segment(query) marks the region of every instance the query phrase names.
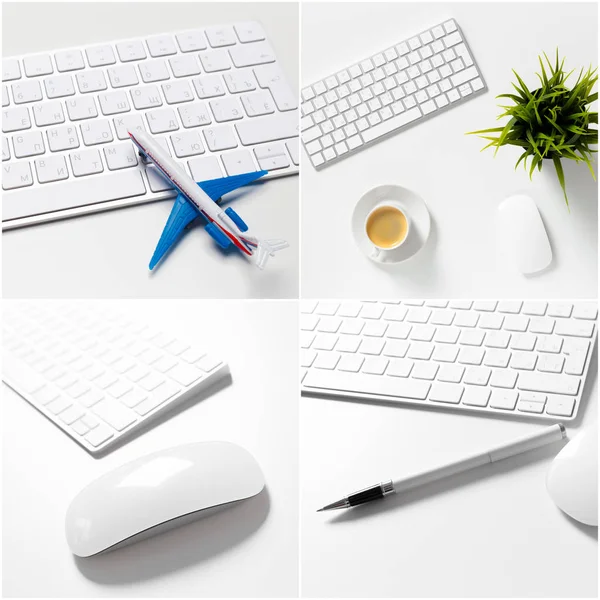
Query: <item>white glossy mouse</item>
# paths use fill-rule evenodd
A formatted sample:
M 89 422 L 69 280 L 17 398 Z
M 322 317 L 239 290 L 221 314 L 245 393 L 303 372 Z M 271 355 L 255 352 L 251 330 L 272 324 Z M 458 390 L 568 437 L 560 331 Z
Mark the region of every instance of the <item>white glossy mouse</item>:
M 499 243 L 506 247 L 513 256 L 517 266 L 522 273 L 531 274 L 545 269 L 552 262 L 552 252 L 547 233 L 536 205 L 531 197 L 524 195 L 515 195 L 507 198 L 498 205 Z
M 224 506 L 257 495 L 264 487 L 264 478 L 258 463 L 245 449 L 227 442 L 205 442 L 185 445 L 163 450 L 126 463 L 89 484 L 73 500 L 66 514 L 66 537 L 71 550 L 76 556 L 87 557 L 133 543 L 194 520 L 208 513 L 207 509 Z
M 581 432 L 561 450 L 554 460 L 547 475 L 547 488 L 552 498 L 558 507 L 574 519 L 587 525 L 598 526 L 598 427 L 594 426 L 586 429 Z

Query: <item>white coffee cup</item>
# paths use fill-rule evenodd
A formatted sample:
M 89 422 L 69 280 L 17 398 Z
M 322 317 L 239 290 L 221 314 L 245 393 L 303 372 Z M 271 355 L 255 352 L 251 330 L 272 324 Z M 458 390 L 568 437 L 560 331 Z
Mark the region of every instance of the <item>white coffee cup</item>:
M 400 247 L 408 238 L 410 231 L 410 221 L 409 217 L 403 208 L 396 204 L 384 201 L 376 205 L 368 214 L 365 220 L 364 227 L 365 233 L 372 245 L 371 257 L 376 258 L 383 252 L 393 250 Z M 391 244 L 383 243 L 384 236 L 394 236 L 394 230 L 387 231 L 383 223 L 386 219 L 398 219 L 397 227 L 398 231 L 396 236 L 401 238 L 396 242 Z M 379 217 L 375 220 L 377 216 L 379 212 Z

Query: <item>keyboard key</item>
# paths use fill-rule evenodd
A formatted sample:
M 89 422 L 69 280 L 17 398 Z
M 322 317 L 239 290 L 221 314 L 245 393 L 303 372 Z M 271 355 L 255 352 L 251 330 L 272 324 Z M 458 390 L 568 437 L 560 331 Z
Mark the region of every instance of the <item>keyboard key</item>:
M 557 317 L 566 318 L 570 317 L 572 313 L 573 307 L 572 303 L 562 302 L 550 302 L 548 306 L 547 315 L 553 317 Z
M 87 146 L 101 144 L 111 142 L 113 141 L 112 131 L 108 120 L 96 120 L 80 125 L 83 143 Z M 81 172 L 84 169 L 80 169 Z
M 44 144 L 41 132 L 37 131 L 33 131 L 20 134 L 13 136 L 13 144 L 15 156 L 17 158 L 23 158 L 43 154 L 45 150 Z
M 120 144 L 108 146 L 103 149 L 108 169 L 111 170 L 117 170 L 136 166 L 138 162 L 137 154 L 134 149 L 130 144 Z
M 23 81 L 23 82 L 12 84 L 12 95 L 15 104 L 20 104 L 39 101 L 42 99 L 42 90 L 39 81 Z
M 154 60 L 152 61 L 146 61 L 139 65 L 140 74 L 144 83 L 149 83 L 167 80 L 171 77 L 167 68 L 167 64 L 165 60 Z
M 171 382 L 165 382 L 153 391 L 148 398 L 135 406 L 134 411 L 143 416 L 166 402 L 170 398 L 180 391 L 179 387 Z
M 550 396 L 547 401 L 546 411 L 549 415 L 569 417 L 572 416 L 575 404 L 575 399 L 571 397 L 559 396 Z
M 464 391 L 464 387 L 462 386 L 439 383 L 434 383 L 431 388 L 428 399 L 434 402 L 440 402 L 454 404 L 458 404 L 460 401 Z
M 30 165 L 26 162 L 20 162 L 18 163 L 8 163 L 3 165 L 2 190 L 10 190 L 30 186 L 34 183 Z M 3 220 L 9 219 L 11 214 L 10 198 L 3 198 Z M 24 207 L 17 207 L 22 211 Z M 8 211 L 6 205 L 9 204 Z M 27 209 L 24 214 L 27 214 Z
M 223 125 L 219 126 L 211 127 L 202 131 L 207 145 L 211 152 L 220 151 L 230 149 L 237 147 L 237 140 L 230 125 Z
M 77 97 L 66 101 L 67 112 L 70 120 L 75 121 L 94 118 L 98 116 L 98 113 L 95 102 L 93 97 L 88 96 L 86 97 Z
M 492 373 L 491 369 L 484 367 L 468 367 L 465 374 L 463 379 L 464 383 L 469 384 L 483 386 L 487 385 L 490 379 L 491 373 Z
M 85 72 L 75 74 L 79 91 L 82 93 L 87 93 L 105 90 L 108 89 L 104 75 L 101 71 L 83 71 Z
M 136 85 L 139 83 L 138 75 L 135 69 L 132 65 L 123 65 L 107 69 L 107 72 L 112 88 L 118 88 Z
M 205 30 L 205 33 L 211 47 L 215 48 L 234 45 L 236 44 L 236 37 L 232 26 L 218 26 L 216 27 L 210 27 Z
M 453 383 L 459 383 L 462 379 L 465 369 L 464 367 L 457 365 L 452 365 L 444 364 L 439 369 L 437 378 L 439 381 Z
M 100 45 L 85 50 L 86 56 L 90 67 L 107 66 L 105 65 L 115 64 L 116 60 L 111 46 L 107 45 Z
M 298 133 L 298 115 L 294 112 L 287 112 L 271 117 L 261 117 L 236 123 L 235 127 L 243 145 L 253 145 L 261 143 L 271 142 L 290 137 L 295 137 Z
M 146 116 L 148 123 L 150 132 L 153 134 L 163 133 L 177 130 L 179 127 L 177 119 L 174 110 L 169 108 L 164 109 L 160 109 L 146 112 Z
M 485 407 L 488 403 L 492 391 L 488 388 L 467 386 L 464 393 L 462 397 L 462 403 L 469 406 Z
M 173 379 L 181 385 L 188 386 L 197 381 L 203 377 L 203 372 L 190 365 L 180 364 L 167 372 L 168 376 Z M 141 385 L 144 385 L 143 381 Z
M 211 157 L 199 158 L 188 161 L 188 165 L 193 178 L 197 181 L 201 181 L 223 177 L 223 173 L 218 160 L 216 156 L 209 156 Z
M 367 357 L 364 361 L 361 371 L 364 373 L 379 375 L 383 374 L 390 360 L 382 357 Z
M 239 68 L 260 65 L 275 62 L 275 55 L 269 43 L 267 42 L 259 42 L 246 45 L 239 45 L 229 48 L 229 54 L 234 65 Z
M 513 411 L 515 408 L 518 397 L 518 393 L 513 390 L 493 390 L 491 394 L 490 407 L 500 409 Z
M 280 144 L 269 144 L 255 148 L 254 153 L 261 169 L 268 170 L 275 170 L 288 167 L 290 165 L 290 161 L 284 149 L 284 146 Z
M 68 425 L 72 425 L 76 421 L 85 414 L 84 410 L 77 406 L 71 406 L 60 413 L 59 418 L 61 421 Z
M 194 364 L 207 374 L 213 371 L 223 364 L 221 361 L 211 356 L 205 356 Z
M 434 380 L 436 375 L 439 368 L 438 364 L 431 362 L 425 362 L 417 361 L 414 366 L 410 376 L 416 379 L 422 379 L 432 381 Z
M 7 58 L 2 60 L 2 82 L 10 81 L 20 79 L 21 75 L 21 71 L 18 59 Z
M 103 172 L 103 167 L 102 162 L 98 150 L 86 150 L 79 152 L 74 152 L 69 155 L 70 161 L 74 177 L 78 177 Z
M 153 85 L 149 85 L 147 86 L 133 87 L 130 92 L 134 106 L 137 110 L 140 110 L 162 106 L 162 102 L 161 95 L 157 87 Z
M 91 388 L 86 391 L 83 395 L 78 398 L 78 403 L 83 406 L 89 408 L 93 406 L 102 400 L 105 396 L 105 394 L 96 388 Z
M 200 31 L 189 31 L 181 33 L 175 35 L 178 45 L 182 52 L 193 52 L 206 49 L 207 47 L 206 41 L 202 32 Z
M 547 393 L 551 393 L 574 396 L 578 394 L 580 383 L 580 379 L 569 375 L 563 375 L 522 372 L 519 376 L 517 388 L 521 390 Z
M 41 214 L 72 207 L 143 195 L 146 190 L 140 173 L 133 171 L 125 171 L 104 177 L 100 186 L 97 181 L 69 181 L 62 185 L 60 194 L 48 196 L 46 188 L 37 188 L 9 195 L 3 198 L 3 219 L 8 220 L 35 214 Z M 25 185 L 31 185 L 33 181 L 29 166 L 25 163 L 19 163 L 18 169 L 13 169 L 10 164 L 3 165 L 3 189 L 11 189 Z
M 547 303 L 543 301 L 526 301 L 523 305 L 522 310 L 523 314 L 529 315 L 542 316 L 546 313 Z
M 598 313 L 597 305 L 594 303 L 581 303 L 576 305 L 574 309 L 572 314 L 575 319 L 594 320 L 597 319 Z
M 23 59 L 25 73 L 27 77 L 36 77 L 36 76 L 52 74 L 53 70 L 51 59 L 49 55 L 37 55 L 35 56 L 29 56 Z
M 39 104 L 33 107 L 33 115 L 37 126 L 41 127 L 63 123 L 65 120 L 62 105 L 58 102 Z
M 264 32 L 260 24 L 256 22 L 244 22 L 235 24 L 234 28 L 240 42 L 246 43 L 264 40 L 265 36 Z
M 147 39 L 146 42 L 151 56 L 156 58 L 157 57 L 166 56 L 176 54 L 177 50 L 172 36 L 168 35 L 160 35 L 156 36 L 153 36 Z
M 544 407 L 544 403 L 535 402 L 531 402 L 520 399 L 517 406 L 517 409 L 522 412 L 532 413 L 539 414 L 543 413 Z
M 122 62 L 130 62 L 144 59 L 147 55 L 142 42 L 138 41 L 132 41 L 130 42 L 123 42 L 116 44 L 116 47 L 119 58 Z
M 595 325 L 594 322 L 584 321 L 565 320 L 559 319 L 556 322 L 554 333 L 559 335 L 590 338 L 593 334 Z
M 110 439 L 114 436 L 113 431 L 107 426 L 103 424 L 99 424 L 93 429 L 85 435 L 85 439 L 94 447 L 98 447 L 105 442 Z
M 126 408 L 117 403 L 114 403 L 104 400 L 92 407 L 93 413 L 102 419 L 112 427 L 118 431 L 122 431 L 137 420 L 134 414 Z
M 576 352 L 570 355 L 567 359 L 565 364 L 565 368 L 564 373 L 572 375 L 583 375 L 587 358 L 587 351 L 585 352 Z
M 89 431 L 89 427 L 80 419 L 78 419 L 70 425 L 72 430 L 77 434 L 80 436 L 86 435 L 85 434 Z
M 62 412 L 68 408 L 73 405 L 73 401 L 66 397 L 62 396 L 49 403 L 46 407 L 53 415 L 58 415 Z
M 372 375 L 348 373 L 341 373 L 336 371 L 310 370 L 303 381 L 303 385 L 307 387 L 325 387 L 342 391 L 377 394 L 394 398 L 410 398 L 420 400 L 425 400 L 431 384 L 425 381 L 416 381 L 395 377 L 380 377 Z
M 48 78 L 44 80 L 44 85 L 47 97 L 50 99 L 60 98 L 70 96 L 75 94 L 75 89 L 72 77 L 68 75 L 55 76 L 57 77 Z M 46 103 L 41 105 L 34 107 L 34 115 L 36 110 L 39 110 L 44 108 L 49 105 Z
M 84 69 L 85 65 L 81 51 L 77 50 L 70 50 L 68 51 L 63 51 L 54 54 L 58 72 L 67 72 Z
M 138 387 L 131 389 L 119 399 L 122 404 L 130 408 L 133 408 L 138 405 L 148 397 L 147 393 L 142 392 Z
M 493 371 L 490 381 L 490 385 L 493 387 L 510 388 L 510 389 L 514 388 L 518 377 L 520 377 L 519 374 L 509 370 L 497 370 L 499 369 Z
M 227 51 L 223 49 L 204 52 L 200 52 L 199 57 L 200 61 L 203 68 L 206 73 L 212 73 L 231 69 L 231 60 Z
M 192 128 L 209 124 L 213 121 L 205 103 L 199 103 L 186 106 L 182 106 L 178 107 L 179 115 L 184 128 Z

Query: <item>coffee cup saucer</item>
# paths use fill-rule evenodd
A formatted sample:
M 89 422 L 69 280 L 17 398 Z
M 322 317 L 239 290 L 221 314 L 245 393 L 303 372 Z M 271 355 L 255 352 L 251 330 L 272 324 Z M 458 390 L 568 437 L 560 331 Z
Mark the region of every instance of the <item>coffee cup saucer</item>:
M 405 261 L 415 255 L 426 243 L 430 233 L 431 225 L 431 218 L 425 201 L 415 193 L 408 189 L 395 185 L 381 185 L 370 190 L 363 195 L 355 206 L 351 223 L 353 236 L 359 248 L 369 259 L 381 264 L 393 264 Z M 396 206 L 405 213 L 410 220 L 410 229 L 406 239 L 399 247 L 389 250 L 381 250 L 377 256 L 373 255 L 373 245 L 365 232 L 365 221 L 372 208 L 383 202 Z

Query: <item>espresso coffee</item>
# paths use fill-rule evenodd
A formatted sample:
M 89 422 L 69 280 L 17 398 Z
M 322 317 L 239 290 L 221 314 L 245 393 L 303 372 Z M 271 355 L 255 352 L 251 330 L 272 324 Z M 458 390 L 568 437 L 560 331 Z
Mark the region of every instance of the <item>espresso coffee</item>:
M 366 231 L 369 238 L 373 244 L 381 248 L 388 249 L 393 248 L 403 242 L 406 237 L 408 230 L 408 222 L 406 217 L 402 211 L 394 206 L 386 205 L 378 208 L 371 213 L 368 218 L 366 224 Z

